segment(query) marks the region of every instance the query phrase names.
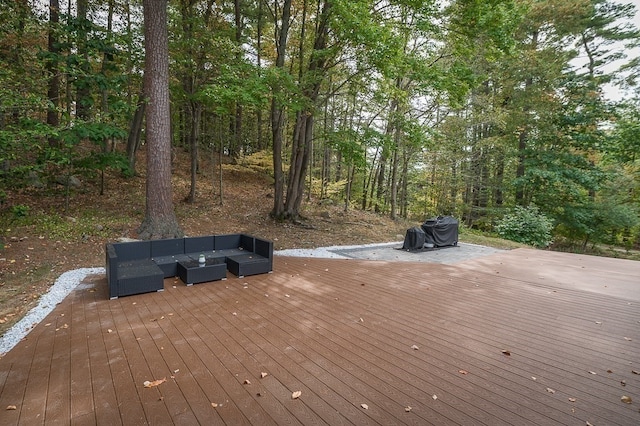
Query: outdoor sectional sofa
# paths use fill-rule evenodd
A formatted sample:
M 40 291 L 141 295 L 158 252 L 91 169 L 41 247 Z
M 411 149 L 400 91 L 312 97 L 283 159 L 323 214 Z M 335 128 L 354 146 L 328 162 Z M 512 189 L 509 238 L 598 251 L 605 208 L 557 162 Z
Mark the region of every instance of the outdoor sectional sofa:
M 222 274 L 226 277 L 226 269 L 238 277 L 271 272 L 273 263 L 273 242 L 245 234 L 227 234 L 144 241 L 137 241 L 113 243 L 106 244 L 106 272 L 109 289 L 109 295 L 111 299 L 123 296 L 164 290 L 164 278 L 179 276 L 184 277 L 185 265 L 196 262 L 201 254 L 207 259 L 207 265 L 222 264 Z M 216 277 L 211 279 L 201 279 L 202 282 L 222 278 Z M 197 267 L 190 269 L 197 272 Z

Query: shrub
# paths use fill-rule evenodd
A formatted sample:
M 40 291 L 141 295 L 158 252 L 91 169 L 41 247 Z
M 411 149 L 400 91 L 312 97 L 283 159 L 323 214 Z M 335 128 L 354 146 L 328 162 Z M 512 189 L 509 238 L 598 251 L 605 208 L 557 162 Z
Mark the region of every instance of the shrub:
M 553 222 L 535 206 L 530 206 L 526 207 L 516 206 L 514 210 L 499 220 L 496 226 L 496 231 L 502 238 L 521 243 L 537 247 L 546 247 L 553 242 L 552 238 Z

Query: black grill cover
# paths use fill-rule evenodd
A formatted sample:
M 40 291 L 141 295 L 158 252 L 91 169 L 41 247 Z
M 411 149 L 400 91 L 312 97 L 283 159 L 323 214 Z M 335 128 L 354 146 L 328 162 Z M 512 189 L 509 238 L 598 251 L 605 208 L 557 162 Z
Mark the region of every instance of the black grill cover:
M 428 245 L 430 243 L 437 247 L 448 246 L 453 245 L 457 245 L 458 239 L 458 220 L 450 216 L 440 216 L 436 218 L 429 219 L 421 226 L 425 234 L 425 241 Z
M 414 227 L 407 230 L 406 233 L 404 242 L 403 249 L 408 250 L 415 250 L 422 249 L 424 245 L 425 241 L 425 232 L 419 227 Z

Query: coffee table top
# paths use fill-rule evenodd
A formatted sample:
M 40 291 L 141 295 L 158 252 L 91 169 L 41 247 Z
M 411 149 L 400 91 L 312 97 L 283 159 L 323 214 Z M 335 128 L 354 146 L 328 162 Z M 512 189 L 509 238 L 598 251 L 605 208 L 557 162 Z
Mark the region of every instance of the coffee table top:
M 185 268 L 188 269 L 201 267 L 199 260 L 195 259 L 188 260 L 182 260 L 177 262 Z M 223 264 L 225 263 L 225 259 L 222 257 L 218 258 L 206 258 L 204 266 L 211 266 Z

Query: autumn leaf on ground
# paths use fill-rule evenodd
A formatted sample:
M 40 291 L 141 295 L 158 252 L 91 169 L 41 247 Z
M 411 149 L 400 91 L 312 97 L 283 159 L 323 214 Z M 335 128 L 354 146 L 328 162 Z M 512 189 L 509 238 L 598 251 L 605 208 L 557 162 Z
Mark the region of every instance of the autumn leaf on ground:
M 302 392 L 300 391 L 296 391 L 292 393 L 292 399 L 298 399 L 301 395 Z
M 165 378 L 152 381 L 145 381 L 143 384 L 145 388 L 149 388 L 157 386 L 165 382 L 166 382 L 166 376 Z

